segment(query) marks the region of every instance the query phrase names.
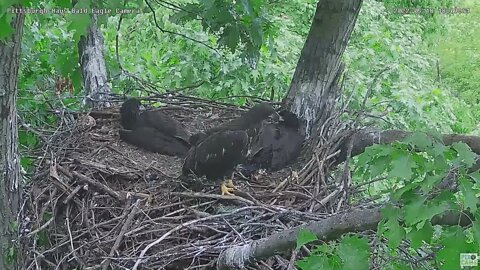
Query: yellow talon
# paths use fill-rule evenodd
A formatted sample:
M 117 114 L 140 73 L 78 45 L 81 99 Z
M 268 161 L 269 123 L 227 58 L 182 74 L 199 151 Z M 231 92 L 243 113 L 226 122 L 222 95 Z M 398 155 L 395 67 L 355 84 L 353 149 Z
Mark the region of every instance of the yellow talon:
M 234 180 L 230 179 L 224 183 L 226 184 L 225 185 L 226 187 L 235 189 L 236 188 L 234 184 L 233 185 L 233 181 Z
M 220 186 L 221 190 L 221 195 L 229 195 L 234 196 L 234 194 L 230 192 L 234 190 L 234 187 L 232 182 L 231 184 L 230 181 L 226 183 L 222 183 L 221 188 Z M 230 183 L 231 185 L 233 185 L 229 187 Z

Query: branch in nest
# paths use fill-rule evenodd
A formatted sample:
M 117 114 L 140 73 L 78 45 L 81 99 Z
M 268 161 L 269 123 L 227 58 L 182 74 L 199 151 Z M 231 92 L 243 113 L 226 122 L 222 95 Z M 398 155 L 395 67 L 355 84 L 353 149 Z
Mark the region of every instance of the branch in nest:
M 320 221 L 314 221 L 297 227 L 273 234 L 268 237 L 240 246 L 234 246 L 223 251 L 219 256 L 217 263 L 217 270 L 242 269 L 249 264 L 255 261 L 265 259 L 295 247 L 298 233 L 302 229 L 308 230 L 315 234 L 320 240 L 330 240 L 337 239 L 347 232 L 357 232 L 371 230 L 375 230 L 378 224 L 381 220 L 380 207 L 368 209 L 359 209 L 351 211 L 347 213 L 340 213 Z M 455 225 L 468 226 L 472 221 L 471 217 L 463 213 L 455 213 L 451 212 L 441 216 L 435 216 L 432 220 L 432 224 Z
M 104 184 L 75 171 L 70 172 L 66 169 L 62 167 L 57 165 L 58 170 L 64 174 L 71 179 L 76 178 L 82 182 L 89 184 L 109 195 L 115 199 L 121 202 L 125 201 L 125 200 L 133 198 L 137 198 L 150 199 L 150 197 L 148 194 L 132 192 L 120 191 L 116 191 Z
M 225 200 L 238 201 L 244 203 L 248 205 L 255 205 L 255 203 L 249 200 L 242 197 L 236 196 L 227 196 L 215 194 L 197 193 L 176 192 L 171 192 L 170 194 L 174 196 L 179 196 L 195 198 L 205 198 L 212 199 Z
M 341 153 L 336 158 L 335 164 L 338 164 L 346 160 L 348 144 L 353 140 L 353 146 L 351 156 L 355 156 L 360 154 L 364 151 L 366 147 L 376 144 L 386 144 L 402 140 L 413 133 L 401 130 L 371 131 L 367 130 L 363 130 L 355 133 L 343 142 L 341 146 Z M 476 154 L 480 155 L 480 137 L 455 134 L 443 134 L 442 138 L 444 145 L 450 145 L 456 142 L 465 142 Z
M 210 220 L 218 218 L 222 218 L 240 213 L 249 210 L 258 209 L 263 207 L 253 206 L 248 206 L 246 207 L 240 208 L 231 212 L 227 213 L 218 214 L 188 221 L 177 226 L 167 232 L 159 238 L 146 246 L 141 252 L 140 255 L 132 269 L 132 270 L 136 270 L 140 265 L 140 264 L 146 260 L 145 256 L 149 249 L 157 245 L 164 240 L 169 236 L 175 232 L 181 229 L 186 227 L 203 221 Z

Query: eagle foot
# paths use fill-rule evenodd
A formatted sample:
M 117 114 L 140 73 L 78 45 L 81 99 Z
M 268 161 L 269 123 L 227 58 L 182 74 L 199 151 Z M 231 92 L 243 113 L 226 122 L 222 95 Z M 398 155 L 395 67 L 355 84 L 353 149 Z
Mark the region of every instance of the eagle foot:
M 227 181 L 223 182 L 220 188 L 221 190 L 221 195 L 227 195 L 234 196 L 233 192 L 232 194 L 231 192 L 235 190 L 235 187 L 232 180 L 231 179 Z

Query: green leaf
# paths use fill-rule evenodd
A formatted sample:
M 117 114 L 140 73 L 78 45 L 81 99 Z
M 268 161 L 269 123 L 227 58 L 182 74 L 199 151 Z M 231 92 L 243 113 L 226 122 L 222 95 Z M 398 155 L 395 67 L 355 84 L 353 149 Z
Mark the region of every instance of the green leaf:
M 437 256 L 435 258 L 440 267 L 438 268 L 444 270 L 460 269 L 460 253 L 478 252 L 478 246 L 476 245 L 468 244 L 463 229 L 459 226 L 452 226 L 451 228 L 445 229 L 440 237 L 443 248 L 437 252 Z
M 418 196 L 416 200 L 410 202 L 404 206 L 405 214 L 405 221 L 406 225 L 411 226 L 419 222 L 424 220 L 428 220 L 430 217 L 430 213 L 427 206 L 424 204 L 425 200 L 426 199 L 419 196 Z
M 25 157 L 21 156 L 20 159 L 20 164 L 23 170 L 27 172 L 32 168 L 31 166 L 33 163 L 33 159 L 28 157 Z
M 401 262 L 394 262 L 392 266 L 392 269 L 395 270 L 411 270 L 411 268 L 407 263 Z
M 38 232 L 35 236 L 39 246 L 43 247 L 47 247 L 49 245 L 49 241 L 47 232 L 42 230 L 43 231 Z
M 410 157 L 407 155 L 402 155 L 397 158 L 393 160 L 392 161 L 392 169 L 389 173 L 390 178 L 391 177 L 396 177 L 404 179 L 410 179 L 412 176 L 412 169 L 415 165 L 412 161 Z
M 66 17 L 69 22 L 70 20 L 70 23 L 68 27 L 68 30 L 74 30 L 75 32 L 73 36 L 76 43 L 80 40 L 81 36 L 85 36 L 87 32 L 87 29 L 91 22 L 91 15 L 87 13 L 81 13 L 75 14 L 71 13 L 73 14 L 68 14 Z M 90 7 L 90 2 L 89 0 L 85 0 L 83 1 L 78 1 L 74 8 L 76 9 L 74 10 L 89 9 Z
M 313 250 L 311 252 L 314 254 L 331 254 L 332 252 L 332 247 L 331 245 L 323 244 L 321 245 L 315 246 Z
M 390 248 L 395 249 L 398 247 L 401 242 L 405 237 L 405 229 L 399 224 L 398 220 L 394 219 L 390 219 L 385 222 L 386 232 L 385 230 L 384 235 L 388 240 L 388 244 Z
M 389 158 L 384 156 L 381 156 L 375 159 L 370 162 L 370 177 L 374 178 L 375 177 L 381 174 L 385 171 L 388 166 L 390 162 Z
M 438 143 L 434 143 L 432 150 L 435 157 L 438 156 L 443 156 L 444 154 L 448 149 L 444 144 Z
M 462 142 L 452 143 L 452 147 L 457 151 L 459 160 L 463 162 L 467 167 L 471 167 L 475 162 L 476 154 L 471 151 L 470 147 L 466 144 Z
M 297 243 L 296 248 L 297 250 L 302 246 L 313 241 L 318 240 L 317 236 L 308 230 L 302 228 L 299 232 L 297 236 Z
M 480 243 L 480 213 L 478 210 L 476 214 L 475 213 L 475 218 L 472 224 L 472 230 L 473 236 L 475 240 L 476 243 Z
M 250 33 L 252 40 L 252 46 L 255 48 L 260 48 L 260 47 L 262 44 L 262 40 L 263 34 L 261 20 L 258 18 L 257 18 L 252 22 L 251 33 Z
M 72 1 L 70 0 L 55 0 L 55 4 L 57 7 L 64 8 L 71 8 L 72 6 Z
M 340 269 L 338 268 L 334 268 L 332 264 L 332 259 L 330 259 L 326 256 L 322 255 L 314 255 L 306 258 L 302 260 L 297 262 L 296 264 L 300 269 L 305 270 L 309 270 L 318 269 L 327 270 Z
M 232 52 L 234 52 L 240 40 L 239 31 L 238 27 L 235 25 L 231 26 L 226 27 L 222 36 L 219 41 L 219 44 L 227 46 Z
M 424 222 L 423 226 L 420 229 L 414 228 L 408 233 L 407 238 L 412 241 L 411 242 L 411 247 L 417 249 L 415 248 L 420 248 L 422 245 L 422 241 L 427 242 L 425 243 L 430 243 L 431 240 L 433 235 L 433 228 L 430 222 Z
M 420 185 L 423 192 L 426 193 L 427 193 L 432 190 L 432 188 L 444 178 L 444 175 L 427 175 L 424 181 L 422 181 Z
M 18 133 L 19 139 L 19 143 L 25 147 L 30 148 L 34 148 L 37 144 L 38 140 L 36 135 L 33 133 L 26 131 L 20 130 Z
M 427 149 L 431 147 L 433 143 L 430 137 L 424 133 L 422 132 L 415 132 L 413 133 L 405 139 L 405 142 L 410 143 L 421 150 L 423 150 Z
M 476 198 L 476 193 L 473 189 L 473 183 L 472 183 L 467 179 L 462 177 L 459 181 L 460 185 L 459 187 L 461 192 L 463 195 L 463 202 L 466 208 L 469 208 L 471 213 L 475 213 L 477 210 L 477 204 L 479 201 L 477 197 Z
M 247 15 L 252 15 L 253 11 L 253 10 L 250 4 L 249 0 L 239 0 L 239 2 L 241 5 L 243 9 Z
M 1 15 L 0 16 L 0 40 L 4 40 L 6 38 L 11 36 L 13 32 L 13 28 L 11 26 L 11 22 L 13 18 L 13 14 L 10 14 L 6 13 Z
M 354 270 L 369 269 L 369 260 L 370 248 L 367 240 L 356 236 L 349 236 L 343 238 L 337 248 L 338 255 L 342 260 L 343 264 L 342 269 L 348 270 L 350 269 Z
M 477 172 L 470 173 L 469 176 L 478 184 L 480 184 L 480 171 L 475 171 Z
M 416 197 L 415 191 L 414 190 L 421 184 L 417 182 L 412 182 L 410 183 L 409 183 L 403 187 L 396 190 L 392 192 L 391 196 L 391 200 L 394 201 L 398 201 L 402 199 L 403 200 L 408 201 L 412 200 L 409 198 L 414 197 Z

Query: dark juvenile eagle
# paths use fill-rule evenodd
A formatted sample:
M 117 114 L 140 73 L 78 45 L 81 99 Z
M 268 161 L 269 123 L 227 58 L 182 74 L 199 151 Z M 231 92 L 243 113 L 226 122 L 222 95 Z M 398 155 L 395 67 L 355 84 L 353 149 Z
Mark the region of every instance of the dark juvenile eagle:
M 179 122 L 167 115 L 159 111 L 140 111 L 141 104 L 139 100 L 134 98 L 130 98 L 122 104 L 120 110 L 121 120 L 121 124 L 124 129 L 120 129 L 119 134 L 121 139 L 128 143 L 132 144 L 152 152 L 155 152 L 167 155 L 184 157 L 190 147 L 188 141 L 189 137 L 183 126 Z
M 186 175 L 193 173 L 198 176 L 206 175 L 207 180 L 214 181 L 223 180 L 224 177 L 233 173 L 236 165 L 242 163 L 244 160 L 248 146 L 248 136 L 246 132 L 241 130 L 229 131 L 228 130 L 215 133 L 209 136 L 191 148 L 187 154 L 182 169 L 183 174 Z M 221 184 L 221 194 L 224 195 L 226 194 L 231 195 L 230 191 L 234 188 L 232 179 Z
M 259 103 L 254 106 L 249 110 L 239 117 L 229 122 L 223 124 L 216 127 L 211 128 L 203 132 L 198 133 L 194 135 L 190 138 L 190 143 L 193 145 L 201 141 L 210 135 L 222 131 L 230 130 L 231 131 L 236 130 L 240 130 L 247 131 L 250 138 L 254 137 L 263 120 L 265 120 L 270 117 L 277 122 L 279 119 L 279 115 L 270 104 L 266 103 Z
M 243 173 L 247 175 L 258 169 L 266 169 L 270 171 L 275 171 L 283 168 L 298 157 L 301 151 L 304 140 L 304 136 L 300 131 L 301 123 L 295 114 L 288 111 L 284 110 L 279 113 L 282 119 L 282 120 L 277 123 L 269 123 L 262 126 L 250 146 L 250 154 L 243 168 L 244 168 Z
M 226 123 L 191 136 L 190 141 L 192 147 L 187 154 L 183 167 L 183 175 L 192 173 L 198 176 L 205 175 L 208 180 L 220 180 L 234 172 L 236 166 L 244 162 L 248 152 L 250 143 L 255 136 L 263 120 L 271 116 L 275 119 L 279 119 L 278 115 L 270 105 L 266 103 L 260 103 L 255 106 L 238 118 Z M 230 179 L 227 183 L 223 182 L 221 186 L 222 195 L 226 194 L 231 195 L 230 191 L 234 190 L 233 181 Z

